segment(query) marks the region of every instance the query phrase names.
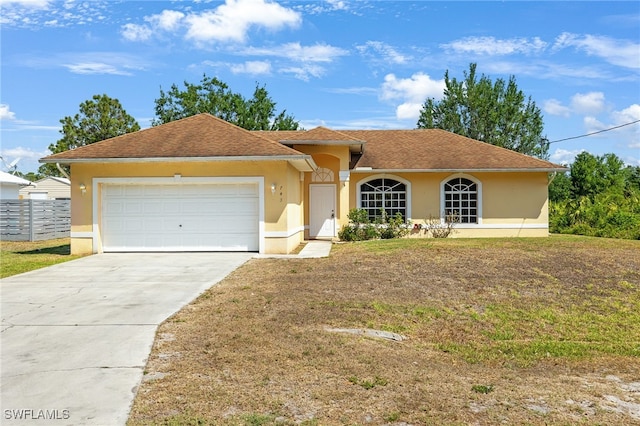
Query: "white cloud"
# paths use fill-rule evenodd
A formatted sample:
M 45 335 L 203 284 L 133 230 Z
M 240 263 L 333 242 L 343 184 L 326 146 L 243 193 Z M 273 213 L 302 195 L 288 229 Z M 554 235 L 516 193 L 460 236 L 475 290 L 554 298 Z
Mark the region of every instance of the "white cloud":
M 38 69 L 65 68 L 73 73 L 80 74 L 100 74 L 123 75 L 133 75 L 133 71 L 146 69 L 148 66 L 141 57 L 123 52 L 115 52 L 103 51 L 99 52 L 72 53 L 64 52 L 49 57 L 41 55 L 35 55 L 25 56 L 22 60 L 23 65 L 31 68 Z
M 568 165 L 572 163 L 577 155 L 585 150 L 584 149 L 574 150 L 567 150 L 559 148 L 549 156 L 550 161 L 557 164 Z
M 550 99 L 543 102 L 543 111 L 551 115 L 558 116 L 569 117 L 571 114 L 571 109 L 563 105 L 559 100 L 554 99 Z
M 604 102 L 605 98 L 604 93 L 600 92 L 590 92 L 585 94 L 577 93 L 571 98 L 571 106 L 574 112 L 584 114 L 597 114 L 603 111 L 605 106 Z
M 615 111 L 611 114 L 614 121 L 615 125 L 620 125 L 640 120 L 640 104 L 632 104 L 632 105 L 620 111 Z M 640 128 L 640 126 L 637 127 Z
M 105 12 L 109 5 L 107 1 L 97 0 L 79 2 L 70 0 L 64 1 L 32 0 L 0 0 L 2 11 L 0 18 L 2 25 L 24 28 L 33 28 L 39 30 L 43 27 L 67 27 L 73 25 L 88 25 L 108 19 L 108 13 Z
M 385 43 L 377 41 L 368 41 L 363 45 L 356 46 L 356 48 L 362 55 L 369 55 L 369 52 L 373 52 L 381 57 L 380 59 L 388 63 L 397 64 L 404 64 L 408 62 L 409 58 L 400 53 L 393 47 Z
M 262 48 L 250 47 L 237 52 L 240 54 L 250 56 L 269 56 L 277 58 L 282 58 L 294 62 L 294 64 L 286 64 L 278 67 L 278 71 L 287 74 L 293 74 L 295 78 L 305 81 L 309 81 L 311 77 L 318 78 L 325 74 L 325 67 L 318 65 L 321 63 L 330 63 L 339 57 L 349 54 L 346 50 L 325 44 L 317 44 L 309 46 L 304 46 L 297 42 L 270 48 Z
M 245 42 L 249 28 L 260 27 L 272 30 L 278 30 L 285 27 L 296 27 L 300 25 L 302 19 L 299 13 L 275 3 L 264 0 L 226 0 L 225 4 L 218 6 L 215 10 L 211 10 L 198 14 L 191 14 L 185 17 L 185 22 L 188 28 L 184 38 L 198 42 L 224 41 Z
M 20 161 L 16 165 L 18 170 L 25 173 L 32 171 L 36 171 L 41 164 L 37 161 L 41 158 L 51 154 L 50 150 L 37 151 L 28 147 L 19 146 L 11 148 L 4 148 L 0 150 L 0 154 L 8 164 L 16 160 Z M 5 170 L 4 166 L 2 170 Z
M 49 0 L 0 0 L 0 6 L 11 5 L 18 5 L 26 7 L 41 9 L 46 8 L 49 4 Z
M 11 111 L 10 112 L 10 108 L 8 104 L 0 104 L 0 120 L 15 120 L 15 113 Z
M 132 75 L 132 73 L 128 71 L 122 69 L 110 64 L 97 62 L 80 62 L 76 63 L 68 64 L 63 64 L 63 66 L 73 73 L 78 74 L 100 74 L 123 75 Z
M 43 151 L 34 151 L 33 149 L 20 146 L 1 150 L 2 156 L 6 160 L 10 158 L 15 159 L 19 158 L 22 160 L 38 160 L 38 159 L 48 155 L 51 153 L 48 149 Z
M 301 66 L 282 67 L 279 71 L 288 74 L 293 74 L 295 78 L 305 81 L 309 81 L 311 77 L 319 78 L 319 77 L 323 76 L 325 72 L 324 68 L 314 64 L 305 64 Z
M 153 33 L 152 29 L 145 25 L 141 25 L 129 23 L 122 26 L 121 34 L 126 40 L 133 41 L 147 41 L 152 37 Z
M 607 128 L 607 126 L 600 121 L 595 117 L 591 116 L 586 116 L 583 118 L 583 122 L 587 130 L 587 133 L 591 133 L 596 132 L 603 130 Z
M 288 58 L 300 62 L 331 62 L 337 58 L 349 54 L 346 50 L 326 44 L 318 44 L 307 46 L 303 46 L 298 41 L 271 48 L 258 48 L 252 47 L 245 49 L 240 53 L 253 56 L 270 56 Z
M 415 73 L 409 78 L 404 79 L 398 78 L 393 74 L 386 75 L 381 88 L 381 100 L 398 101 L 402 102 L 396 108 L 396 115 L 398 119 L 417 119 L 420 113 L 420 109 L 422 105 L 427 98 L 434 98 L 438 100 L 442 98 L 445 85 L 444 80 L 433 80 L 427 74 L 421 73 Z
M 185 16 L 183 12 L 168 10 L 163 10 L 161 13 L 144 17 L 144 21 L 148 22 L 148 24 L 143 24 L 127 23 L 121 27 L 121 35 L 127 40 L 137 42 L 145 42 L 161 32 L 174 32 L 179 29 Z
M 570 106 L 563 105 L 562 102 L 554 98 L 544 101 L 543 108 L 544 112 L 551 115 L 567 117 L 573 114 L 580 114 L 594 116 L 604 111 L 606 107 L 605 102 L 605 95 L 601 92 L 591 92 L 587 93 L 577 93 L 571 97 Z
M 145 18 L 145 21 L 150 22 L 153 26 L 166 31 L 175 31 L 180 27 L 182 19 L 185 17 L 184 13 L 177 11 L 168 10 L 164 10 L 159 14 L 154 15 Z
M 531 39 L 525 38 L 499 39 L 492 37 L 466 37 L 455 41 L 441 45 L 442 48 L 459 53 L 468 53 L 485 55 L 498 56 L 517 54 L 535 54 L 544 51 L 548 44 L 537 37 Z
M 347 8 L 346 4 L 344 1 L 340 0 L 326 0 L 327 3 L 331 6 L 331 10 L 346 10 Z
M 298 10 L 303 10 L 305 14 L 322 14 L 335 11 L 345 11 L 349 10 L 349 5 L 347 2 L 340 0 L 325 0 L 321 2 L 303 2 L 295 8 Z
M 612 112 L 611 117 L 615 126 L 619 126 L 635 122 L 635 124 L 626 126 L 615 130 L 618 132 L 628 138 L 627 145 L 629 149 L 640 149 L 640 123 L 636 123 L 640 118 L 640 104 L 632 104 L 632 105 L 620 111 L 616 111 Z M 638 152 L 639 156 L 640 152 Z
M 229 67 L 234 74 L 249 74 L 253 75 L 270 74 L 271 70 L 271 66 L 270 62 L 266 61 L 247 61 L 241 64 L 233 64 Z
M 226 0 L 225 3 L 215 8 L 196 13 L 186 14 L 182 12 L 173 10 L 164 10 L 160 13 L 144 17 L 145 24 L 131 23 L 126 24 L 121 27 L 121 33 L 124 38 L 131 41 L 146 41 L 155 36 L 160 36 L 164 33 L 174 34 L 182 29 L 186 30 L 183 35 L 186 40 L 192 40 L 198 45 L 204 45 L 214 42 L 245 42 L 250 28 L 262 28 L 274 31 L 287 27 L 297 28 L 302 20 L 301 15 L 295 11 L 268 0 Z
M 554 50 L 559 50 L 564 48 L 573 47 L 579 50 L 583 50 L 589 55 L 597 56 L 614 65 L 635 69 L 640 69 L 640 55 L 637 54 L 640 50 L 640 43 L 627 40 L 620 40 L 604 36 L 588 35 L 580 35 L 566 32 L 558 36 L 553 47 Z

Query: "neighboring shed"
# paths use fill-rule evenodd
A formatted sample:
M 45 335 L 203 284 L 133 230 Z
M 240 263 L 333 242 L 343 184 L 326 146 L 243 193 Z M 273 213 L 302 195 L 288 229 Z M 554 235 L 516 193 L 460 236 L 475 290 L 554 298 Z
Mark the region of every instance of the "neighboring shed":
M 19 192 L 20 199 L 70 199 L 70 180 L 66 178 L 56 177 L 51 176 L 38 180 L 33 183 L 37 186 L 24 187 Z
M 22 188 L 33 184 L 29 181 L 21 178 L 12 174 L 0 171 L 0 199 L 19 199 L 19 190 Z

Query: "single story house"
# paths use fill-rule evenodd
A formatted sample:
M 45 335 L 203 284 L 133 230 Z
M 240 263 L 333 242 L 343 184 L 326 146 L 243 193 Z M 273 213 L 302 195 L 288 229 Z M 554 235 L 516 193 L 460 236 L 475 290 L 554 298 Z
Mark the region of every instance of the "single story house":
M 45 157 L 40 162 L 70 164 L 72 205 L 71 244 L 73 253 L 144 251 L 254 251 L 262 253 L 291 253 L 304 239 L 335 238 L 352 208 L 364 208 L 374 218 L 383 207 L 390 215 L 398 212 L 415 223 L 452 213 L 459 215 L 458 237 L 548 236 L 548 174 L 566 169 L 555 164 L 441 130 L 332 130 L 321 126 L 307 131 L 248 131 L 208 114 L 200 114 Z
M 19 199 L 19 192 L 21 188 L 26 187 L 34 184 L 27 180 L 6 172 L 0 171 L 0 199 L 10 199 L 12 200 Z
M 34 182 L 34 186 L 25 187 L 19 190 L 19 195 L 21 199 L 33 199 L 44 200 L 51 199 L 49 200 L 58 199 L 70 199 L 70 179 L 66 178 L 56 177 L 51 176 L 40 179 Z

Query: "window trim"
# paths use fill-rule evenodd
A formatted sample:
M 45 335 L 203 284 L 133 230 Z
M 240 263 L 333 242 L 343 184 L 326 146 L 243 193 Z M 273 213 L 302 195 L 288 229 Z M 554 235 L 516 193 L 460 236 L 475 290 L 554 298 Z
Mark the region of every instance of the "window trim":
M 408 180 L 395 175 L 385 174 L 374 174 L 366 177 L 360 180 L 356 184 L 357 196 L 356 203 L 358 209 L 362 209 L 362 201 L 361 186 L 366 183 L 373 180 L 380 179 L 389 179 L 397 181 L 405 185 L 406 190 L 406 194 L 405 221 L 407 222 L 412 220 L 411 212 L 412 200 L 411 193 L 412 195 L 411 182 Z
M 482 226 L 483 212 L 483 193 L 482 182 L 474 176 L 463 173 L 456 173 L 448 176 L 440 182 L 440 208 L 441 222 L 444 223 L 446 217 L 442 217 L 445 210 L 445 184 L 454 179 L 460 178 L 467 179 L 476 184 L 477 191 L 477 223 L 462 223 L 456 224 L 456 227 L 461 228 L 470 228 Z

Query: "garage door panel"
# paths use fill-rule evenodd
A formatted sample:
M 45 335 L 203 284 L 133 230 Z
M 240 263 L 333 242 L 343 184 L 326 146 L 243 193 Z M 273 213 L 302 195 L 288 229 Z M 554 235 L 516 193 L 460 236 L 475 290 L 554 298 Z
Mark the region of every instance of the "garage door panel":
M 163 184 L 125 185 L 105 184 L 102 190 L 102 226 L 104 251 L 257 251 L 259 247 L 258 239 L 259 229 L 259 201 L 257 184 L 179 184 L 171 185 Z

